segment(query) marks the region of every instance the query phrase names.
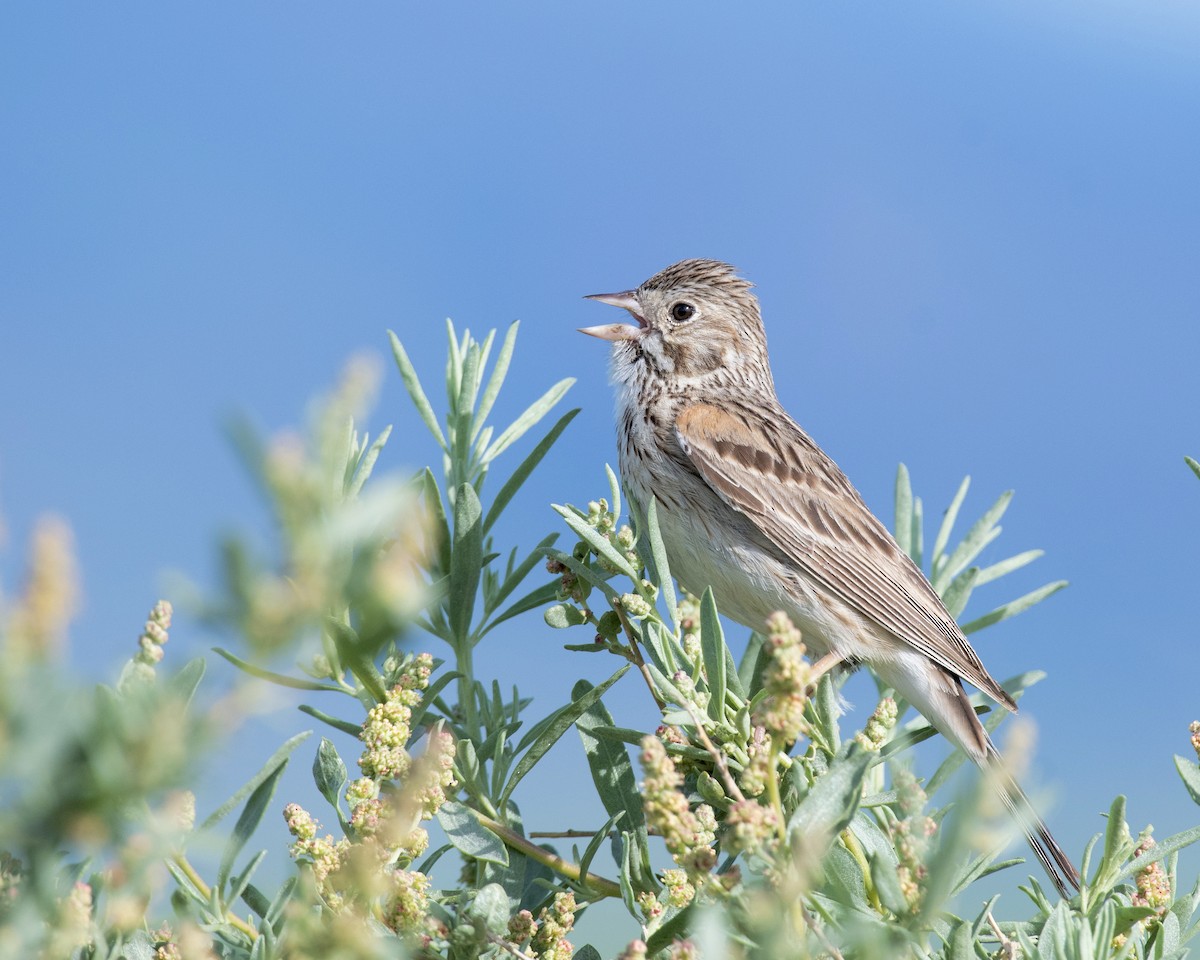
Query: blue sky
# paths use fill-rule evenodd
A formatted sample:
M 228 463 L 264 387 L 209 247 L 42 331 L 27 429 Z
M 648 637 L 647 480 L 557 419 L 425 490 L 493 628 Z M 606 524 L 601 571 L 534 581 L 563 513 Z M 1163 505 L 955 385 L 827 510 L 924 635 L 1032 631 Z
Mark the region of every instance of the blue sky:
M 1169 759 L 1187 751 L 1186 724 L 1199 715 L 1195 661 L 1200 485 L 1181 458 L 1200 454 L 1196 369 L 1200 348 L 1199 14 L 1193 4 L 928 3 L 824 4 L 399 5 L 36 5 L 4 12 L 0 52 L 0 502 L 9 532 L 4 577 L 12 590 L 23 540 L 38 513 L 55 510 L 75 525 L 87 600 L 72 640 L 80 672 L 108 677 L 127 654 L 168 569 L 211 578 L 217 531 L 241 527 L 267 532 L 260 505 L 222 435 L 222 417 L 240 409 L 271 430 L 292 422 L 353 352 L 386 350 L 385 329 L 396 329 L 429 382 L 440 376 L 445 315 L 478 332 L 522 319 L 518 356 L 497 416 L 512 415 L 557 377 L 579 378 L 567 401 L 584 409 L 499 531 L 500 542 L 531 544 L 556 525 L 548 502 L 583 502 L 603 491 L 603 464 L 615 460 L 604 346 L 573 331 L 609 317 L 580 295 L 630 287 L 672 261 L 693 255 L 731 260 L 759 285 L 782 400 L 889 521 L 895 464 L 906 462 L 933 518 L 969 472 L 971 517 L 1008 487 L 1018 491 L 991 559 L 1039 546 L 1047 557 L 972 601 L 971 614 L 1060 576 L 1073 585 L 1030 614 L 977 635 L 978 652 L 997 677 L 1038 666 L 1050 674 L 1022 703 L 1040 731 L 1035 777 L 1058 797 L 1049 821 L 1076 853 L 1117 791 L 1130 794 L 1130 819 L 1168 834 L 1197 820 Z M 599 679 L 611 664 L 565 654 L 536 617 L 498 638 L 481 665 L 537 693 L 547 711 L 580 675 Z M 370 426 L 397 425 L 380 469 L 403 470 L 430 461 L 433 449 L 391 375 Z M 266 717 L 232 764 L 251 770 L 297 717 Z M 184 619 L 173 634 L 178 659 L 220 641 Z M 613 700 L 613 711 L 644 716 L 644 697 L 630 680 Z M 585 776 L 574 740 L 555 751 L 568 777 Z M 532 794 L 524 802 L 553 821 L 556 804 Z

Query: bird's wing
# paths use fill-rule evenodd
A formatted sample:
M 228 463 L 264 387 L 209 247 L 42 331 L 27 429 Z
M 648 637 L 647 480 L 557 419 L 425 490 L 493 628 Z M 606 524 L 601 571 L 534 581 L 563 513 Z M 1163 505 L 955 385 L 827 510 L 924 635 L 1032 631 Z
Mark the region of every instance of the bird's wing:
M 1015 712 L 1012 698 L 992 679 L 927 578 L 867 507 L 836 464 L 780 409 L 768 428 L 761 415 L 735 403 L 720 407 L 703 402 L 686 406 L 676 418 L 675 431 L 680 447 L 703 479 L 727 504 L 747 517 L 805 576 L 897 638 Z

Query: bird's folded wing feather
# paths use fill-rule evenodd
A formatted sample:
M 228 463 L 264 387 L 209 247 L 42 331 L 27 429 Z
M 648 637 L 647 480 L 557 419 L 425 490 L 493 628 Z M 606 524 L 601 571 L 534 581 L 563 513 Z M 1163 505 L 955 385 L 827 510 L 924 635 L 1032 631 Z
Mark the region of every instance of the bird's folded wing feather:
M 841 471 L 786 414 L 771 417 L 770 430 L 760 413 L 734 403 L 722 407 L 702 403 L 689 405 L 676 417 L 676 440 L 699 474 L 725 502 L 749 518 L 794 566 L 837 598 L 958 677 L 964 679 L 1010 709 L 1017 709 L 1011 697 L 991 678 L 928 580 L 864 503 Z

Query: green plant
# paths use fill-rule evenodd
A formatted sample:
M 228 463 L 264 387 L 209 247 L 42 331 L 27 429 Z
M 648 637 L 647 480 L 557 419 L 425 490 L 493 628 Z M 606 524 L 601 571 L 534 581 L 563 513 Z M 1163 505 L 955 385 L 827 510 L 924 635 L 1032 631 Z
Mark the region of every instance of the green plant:
M 274 517 L 277 539 L 269 549 L 232 537 L 222 547 L 223 587 L 193 606 L 240 647 L 217 652 L 249 676 L 326 699 L 300 709 L 331 732 L 310 749 L 307 730 L 284 742 L 248 783 L 197 825 L 188 785 L 204 750 L 219 749 L 218 724 L 237 697 L 208 704 L 201 698 L 202 660 L 168 673 L 162 664 L 172 609 L 155 605 L 134 655 L 114 686 L 87 690 L 67 681 L 57 650 L 74 602 L 71 551 L 64 525 L 47 521 L 35 536 L 25 586 L 4 608 L 0 692 L 0 957 L 206 958 L 569 957 L 574 918 L 602 899 L 621 903 L 630 916 L 626 957 L 1179 957 L 1195 934 L 1200 888 L 1182 888 L 1175 858 L 1200 827 L 1155 844 L 1147 832 L 1132 837 L 1121 797 L 1083 858 L 1085 889 L 1067 904 L 1029 880 L 1027 916 L 999 920 L 987 878 L 1021 861 L 999 859 L 1010 832 L 984 781 L 966 796 L 947 796 L 961 756 L 953 753 L 923 780 L 913 769 L 909 749 L 934 731 L 886 690 L 861 732 L 842 731 L 837 677 L 809 688 L 802 636 L 781 616 L 741 646 L 727 642 L 712 592 L 695 599 L 676 589 L 654 513 L 622 523 L 620 485 L 609 469 L 607 496 L 583 508 L 554 507 L 575 541 L 561 550 L 555 533 L 524 549 L 495 543 L 497 521 L 576 413 L 562 413 L 497 486 L 488 481 L 504 453 L 555 409 L 571 382 L 557 382 L 503 430 L 489 423 L 515 344 L 516 326 L 499 342 L 449 330 L 445 418 L 439 418 L 397 337 L 392 352 L 412 402 L 441 451 L 441 464 L 404 479 L 372 475 L 390 430 L 373 440 L 357 431 L 374 386 L 375 367 L 360 360 L 316 407 L 304 431 L 265 439 L 240 424 L 234 438 Z M 621 660 L 603 684 L 576 683 L 569 703 L 550 706 L 477 673 L 474 652 L 503 622 L 540 615 L 550 627 L 575 630 L 569 649 Z M 562 852 L 531 834 L 515 802 L 521 788 L 570 729 L 577 730 L 606 818 L 568 838 L 580 844 Z M 950 548 L 966 480 L 939 526 L 929 558 L 931 578 L 957 616 L 978 588 L 1036 559 L 1034 550 L 982 568 L 973 564 L 998 533 L 1006 493 Z M 264 815 L 286 818 L 295 870 L 278 885 L 259 879 L 271 850 L 250 847 Z M 627 675 L 662 715 L 653 732 L 620 726 L 603 697 Z M 898 539 L 920 564 L 924 558 L 922 509 L 902 466 L 896 484 Z M 319 812 L 274 797 L 286 765 L 300 750 L 311 751 Z M 1016 615 L 1065 585 L 1056 581 L 966 623 L 968 633 Z M 1176 756 L 1183 784 L 1200 803 L 1200 766 Z M 219 862 L 201 870 L 187 852 L 219 842 Z M 358 741 L 357 776 L 334 742 L 347 735 Z M 1041 677 L 1034 670 L 1004 684 L 1015 697 Z M 985 906 L 968 917 L 954 911 L 973 897 Z

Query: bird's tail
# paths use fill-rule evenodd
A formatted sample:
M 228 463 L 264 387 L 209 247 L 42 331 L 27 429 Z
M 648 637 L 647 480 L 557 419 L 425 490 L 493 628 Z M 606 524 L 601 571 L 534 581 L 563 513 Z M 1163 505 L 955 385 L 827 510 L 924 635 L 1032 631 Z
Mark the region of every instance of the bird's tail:
M 955 680 L 954 708 L 951 712 L 957 719 L 948 732 L 977 764 L 995 779 L 1002 802 L 1023 830 L 1030 846 L 1059 893 L 1066 900 L 1081 888 L 1079 872 L 1054 838 L 1013 775 L 979 719 L 960 684 Z
M 1080 875 L 1070 859 L 1057 842 L 1008 768 L 999 751 L 988 737 L 987 744 L 987 755 L 981 764 L 996 780 L 1000 796 L 1007 810 L 1022 827 L 1029 845 L 1063 898 L 1069 898 L 1080 889 Z

